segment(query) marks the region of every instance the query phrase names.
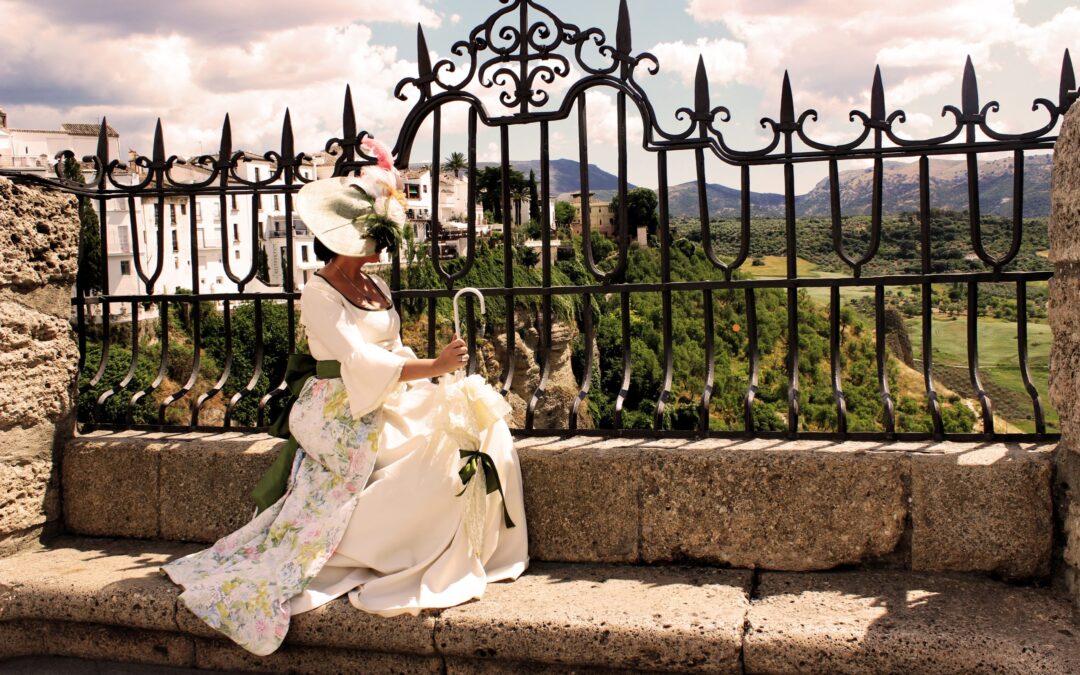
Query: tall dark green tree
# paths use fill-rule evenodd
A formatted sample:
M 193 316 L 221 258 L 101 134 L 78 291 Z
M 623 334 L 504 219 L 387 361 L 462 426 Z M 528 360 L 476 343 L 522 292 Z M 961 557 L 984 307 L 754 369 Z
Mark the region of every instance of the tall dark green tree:
M 103 293 L 103 280 L 100 251 L 101 245 L 99 220 L 91 199 L 79 197 L 80 234 L 77 276 L 78 287 L 86 294 Z M 62 172 L 66 178 L 80 182 L 84 180 L 81 164 L 73 158 L 65 158 Z
M 260 245 L 257 250 L 256 273 L 256 277 L 265 284 L 269 284 L 270 279 L 269 274 L 268 257 L 266 253 L 264 243 L 260 240 Z
M 541 223 L 540 204 L 538 193 L 537 183 L 534 170 L 530 170 L 528 185 L 528 196 L 530 204 L 529 209 L 529 220 Z
M 627 194 L 627 207 L 629 231 L 632 237 L 636 235 L 638 227 L 645 226 L 649 235 L 655 235 L 658 228 L 658 220 L 657 213 L 658 199 L 656 193 L 648 188 L 641 187 L 630 190 Z M 612 210 L 617 212 L 619 205 L 619 199 L 617 193 L 611 202 Z

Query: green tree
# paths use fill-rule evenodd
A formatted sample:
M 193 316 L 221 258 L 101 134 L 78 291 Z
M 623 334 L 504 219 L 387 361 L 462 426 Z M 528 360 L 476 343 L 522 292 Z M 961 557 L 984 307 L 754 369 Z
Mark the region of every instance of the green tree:
M 637 229 L 642 226 L 646 227 L 648 235 L 654 236 L 658 227 L 657 209 L 658 201 L 656 193 L 648 188 L 639 187 L 631 190 L 627 193 L 627 211 L 629 230 L 632 237 L 636 237 Z M 619 198 L 616 193 L 611 203 L 612 210 L 617 213 L 619 208 Z
M 466 159 L 463 153 L 459 152 L 453 152 L 444 160 L 443 169 L 454 172 L 455 178 L 460 177 L 460 171 L 466 169 L 468 166 Z
M 103 292 L 103 278 L 100 251 L 101 245 L 99 220 L 92 203 L 88 198 L 78 196 L 80 228 L 77 279 L 78 284 L 85 294 L 98 293 Z M 65 158 L 62 172 L 66 178 L 80 182 L 84 180 L 80 163 L 73 158 Z
M 528 182 L 529 215 L 530 221 L 541 222 L 540 204 L 536 179 L 534 170 L 530 170 Z
M 576 208 L 572 203 L 565 201 L 557 201 L 555 205 L 555 220 L 557 225 L 564 226 L 570 225 L 576 216 L 577 212 Z
M 257 268 L 256 277 L 265 284 L 269 284 L 270 279 L 269 274 L 268 257 L 266 253 L 264 245 L 261 244 L 257 250 L 256 270 Z

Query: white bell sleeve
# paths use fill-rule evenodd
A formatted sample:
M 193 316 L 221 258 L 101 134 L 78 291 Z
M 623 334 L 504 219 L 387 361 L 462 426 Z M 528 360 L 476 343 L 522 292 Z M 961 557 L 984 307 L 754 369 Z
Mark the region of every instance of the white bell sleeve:
M 322 358 L 329 358 L 341 362 L 341 375 L 346 391 L 352 417 L 356 420 L 379 407 L 398 386 L 402 369 L 409 357 L 404 353 L 396 353 L 364 339 L 360 330 L 350 319 L 341 299 L 324 290 L 308 285 L 301 297 L 301 314 L 308 336 L 329 352 L 329 356 L 318 355 Z

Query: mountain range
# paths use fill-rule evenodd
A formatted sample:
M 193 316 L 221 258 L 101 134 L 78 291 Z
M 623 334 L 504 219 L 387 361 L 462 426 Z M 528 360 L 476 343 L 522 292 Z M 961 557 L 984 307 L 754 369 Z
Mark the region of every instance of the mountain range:
M 965 159 L 931 159 L 930 164 L 930 195 L 931 207 L 964 212 L 968 207 L 967 172 Z M 1013 160 L 1008 158 L 979 162 L 980 211 L 985 214 L 1011 216 L 1013 207 Z M 888 214 L 917 211 L 919 207 L 918 162 L 885 161 L 883 165 L 883 213 Z M 1024 170 L 1023 217 L 1048 217 L 1050 210 L 1050 177 L 1053 159 L 1050 155 L 1025 156 Z M 839 173 L 841 213 L 845 215 L 870 215 L 873 171 L 871 167 L 844 170 Z M 737 217 L 742 209 L 739 189 L 708 182 L 706 188 L 710 217 Z M 557 159 L 550 162 L 552 194 L 567 200 L 580 187 L 579 162 L 568 159 Z M 807 193 L 796 196 L 796 213 L 801 217 L 830 217 L 829 179 L 825 177 Z M 692 181 L 671 186 L 669 190 L 670 212 L 673 217 L 698 217 L 697 183 Z M 751 214 L 756 217 L 784 217 L 784 195 L 772 192 L 750 192 Z M 618 177 L 590 163 L 589 168 L 589 186 L 596 199 L 609 200 L 617 189 Z M 513 167 L 527 175 L 531 169 L 539 178 L 540 160 L 512 161 Z

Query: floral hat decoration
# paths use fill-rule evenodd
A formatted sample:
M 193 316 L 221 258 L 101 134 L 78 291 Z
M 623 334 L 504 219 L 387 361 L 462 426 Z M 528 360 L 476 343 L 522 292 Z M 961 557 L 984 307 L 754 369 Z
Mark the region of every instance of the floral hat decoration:
M 406 222 L 404 184 L 400 173 L 394 166 L 392 153 L 386 145 L 370 137 L 365 137 L 360 146 L 377 159 L 377 165 L 363 167 L 359 176 L 344 176 L 316 180 L 307 184 L 297 193 L 296 208 L 298 214 L 308 228 L 326 247 L 337 254 L 353 257 L 364 257 L 372 255 L 383 249 L 395 249 L 401 238 L 401 226 Z

